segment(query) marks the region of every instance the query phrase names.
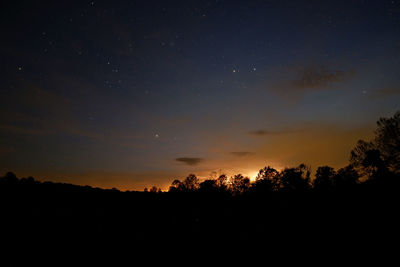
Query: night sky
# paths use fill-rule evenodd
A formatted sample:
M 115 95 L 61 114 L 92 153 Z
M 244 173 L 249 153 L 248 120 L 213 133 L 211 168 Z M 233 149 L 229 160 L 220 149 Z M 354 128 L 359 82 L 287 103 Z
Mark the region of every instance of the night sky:
M 153 185 L 167 189 L 174 179 L 181 179 L 194 172 L 201 178 L 209 177 L 211 172 L 241 173 L 253 178 L 260 168 L 269 165 L 279 169 L 305 163 L 311 165 L 313 172 L 319 166 L 343 167 L 348 163 L 349 153 L 359 139 L 371 139 L 378 117 L 393 115 L 400 107 L 400 1 L 338 1 L 94 1 L 11 1 L 1 4 L 0 173 L 13 170 L 18 176 L 33 176 L 37 179 L 127 190 L 142 190 Z

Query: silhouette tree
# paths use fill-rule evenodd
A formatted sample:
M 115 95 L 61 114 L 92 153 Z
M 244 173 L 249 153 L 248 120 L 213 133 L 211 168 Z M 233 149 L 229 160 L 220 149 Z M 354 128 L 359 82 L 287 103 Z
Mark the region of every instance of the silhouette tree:
M 186 192 L 187 191 L 194 191 L 198 189 L 199 187 L 199 180 L 195 174 L 189 174 L 185 179 L 183 182 L 183 184 Z
M 169 189 L 169 192 L 180 192 L 184 191 L 184 186 L 182 182 L 178 179 L 175 179 L 172 183 Z
M 216 180 L 212 179 L 208 179 L 200 183 L 199 187 L 199 191 L 203 192 L 204 193 L 208 193 L 217 192 L 218 190 L 218 189 L 217 185 Z
M 380 118 L 377 122 L 377 128 L 375 131 L 375 136 L 373 140 L 369 142 L 363 140 L 359 140 L 355 148 L 351 152 L 350 161 L 353 166 L 359 171 L 362 176 L 366 176 L 372 178 L 382 177 L 387 175 L 388 171 L 395 173 L 400 173 L 400 112 L 396 112 L 394 116 L 389 118 Z
M 219 191 L 226 191 L 227 189 L 227 181 L 228 179 L 226 175 L 225 174 L 221 174 L 216 180 L 216 186 L 218 187 Z
M 187 192 L 194 191 L 198 190 L 200 186 L 199 184 L 199 180 L 196 176 L 195 174 L 190 174 L 184 179 L 186 180 L 181 181 L 177 179 L 173 181 L 169 189 L 170 192 Z
M 370 178 L 374 177 L 378 171 L 378 168 L 384 168 L 384 163 L 382 158 L 381 160 L 380 151 L 376 147 L 375 143 L 371 142 L 367 142 L 359 139 L 355 148 L 351 152 L 350 161 L 352 166 L 357 169 L 361 176 L 366 176 Z
M 356 185 L 358 182 L 360 177 L 357 171 L 350 165 L 347 166 L 342 168 L 337 171 L 333 178 L 333 184 L 335 187 L 342 188 L 350 187 Z
M 159 190 L 156 186 L 152 186 L 149 191 L 151 193 L 155 193 L 159 192 Z
M 381 157 L 390 171 L 396 173 L 400 173 L 400 111 L 397 111 L 393 117 L 387 118 L 380 118 L 377 123 L 377 128 L 375 131 L 375 137 L 374 141 L 376 148 L 380 151 Z
M 334 177 L 336 174 L 333 168 L 328 166 L 320 166 L 322 167 L 318 167 L 316 173 L 315 178 L 313 182 L 313 185 L 316 190 L 327 190 L 333 187 L 334 179 Z
M 309 167 L 304 164 L 300 164 L 298 167 L 294 168 L 286 168 L 281 172 L 280 177 L 280 184 L 281 190 L 286 191 L 305 191 L 309 189 L 310 189 L 310 167 Z
M 233 176 L 230 178 L 230 188 L 233 194 L 237 195 L 245 192 L 249 189 L 250 185 L 251 185 L 250 180 L 248 177 L 244 177 L 242 174 L 238 174 Z
M 26 178 L 21 178 L 19 181 L 20 183 L 31 186 L 32 185 L 36 183 L 36 182 L 33 177 L 30 176 Z
M 279 172 L 275 169 L 269 166 L 260 169 L 258 174 L 257 175 L 255 183 L 253 187 L 256 191 L 261 192 L 266 192 L 275 191 L 279 190 Z
M 17 184 L 19 180 L 18 179 L 16 175 L 12 172 L 7 172 L 4 177 L 0 180 L 1 183 L 8 184 L 10 185 Z

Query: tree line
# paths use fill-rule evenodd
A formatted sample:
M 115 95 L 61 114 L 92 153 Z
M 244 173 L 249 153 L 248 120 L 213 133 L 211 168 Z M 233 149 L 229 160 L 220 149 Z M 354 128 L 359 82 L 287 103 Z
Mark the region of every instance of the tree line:
M 350 154 L 349 164 L 337 170 L 329 166 L 321 166 L 317 168 L 314 177 L 311 177 L 311 167 L 303 163 L 295 167 L 287 168 L 279 171 L 270 166 L 260 169 L 254 182 L 249 177 L 239 174 L 229 177 L 225 174 L 221 174 L 217 177 L 206 179 L 202 181 L 194 174 L 190 174 L 182 180 L 174 179 L 167 192 L 173 193 L 184 192 L 225 193 L 235 195 L 250 193 L 273 192 L 289 192 L 293 191 L 302 192 L 313 190 L 319 191 L 351 188 L 362 183 L 383 183 L 387 181 L 391 181 L 400 175 L 400 110 L 391 117 L 378 119 L 374 137 L 371 141 L 359 140 Z M 18 179 L 14 173 L 9 172 L 4 176 L 0 178 L 0 185 L 21 183 L 27 185 L 41 184 L 32 177 Z M 149 189 L 145 187 L 144 192 L 149 193 L 162 193 L 161 187 L 153 186 Z M 92 188 L 89 186 L 81 186 L 64 184 L 64 186 L 85 189 Z M 43 182 L 48 185 L 61 183 Z M 114 187 L 111 191 L 119 191 Z M 98 188 L 94 190 L 102 190 Z
M 169 188 L 169 192 L 191 192 L 195 191 L 204 192 L 226 192 L 235 195 L 254 192 L 301 191 L 315 190 L 319 191 L 351 188 L 364 182 L 369 183 L 389 181 L 400 174 L 400 112 L 396 112 L 394 116 L 389 118 L 380 118 L 377 123 L 377 127 L 375 131 L 375 137 L 369 141 L 359 140 L 350 154 L 349 164 L 346 166 L 337 170 L 329 166 L 321 166 L 317 168 L 314 179 L 311 178 L 311 167 L 303 163 L 296 167 L 288 168 L 279 171 L 270 166 L 260 169 L 255 181 L 251 182 L 250 178 L 239 174 L 228 177 L 225 173 L 216 178 L 207 179 L 202 181 L 194 174 L 190 174 L 182 181 L 178 179 L 174 180 Z M 158 192 L 157 188 L 153 188 L 152 192 Z

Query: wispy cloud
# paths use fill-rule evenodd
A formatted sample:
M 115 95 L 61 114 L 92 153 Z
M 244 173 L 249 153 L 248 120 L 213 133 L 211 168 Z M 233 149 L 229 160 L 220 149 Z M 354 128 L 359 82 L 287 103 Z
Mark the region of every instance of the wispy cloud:
M 248 134 L 255 136 L 259 136 L 276 135 L 280 135 L 284 134 L 293 133 L 293 131 L 291 130 L 276 130 L 270 131 L 272 130 L 268 130 L 258 129 L 260 130 L 249 131 Z
M 295 89 L 302 91 L 305 90 L 311 90 L 319 88 L 322 89 L 327 87 L 336 83 L 345 82 L 351 79 L 354 75 L 355 71 L 353 70 L 338 70 L 329 68 L 325 66 L 310 66 L 304 67 L 298 69 L 295 79 L 291 82 L 291 86 Z
M 182 157 L 180 158 L 176 158 L 175 160 L 179 162 L 181 162 L 188 165 L 193 166 L 197 165 L 204 160 L 203 158 L 189 157 Z
M 228 153 L 234 156 L 241 157 L 248 156 L 254 154 L 253 152 L 243 151 L 240 151 L 236 152 L 232 152 Z
M 273 70 L 272 71 L 274 78 L 268 86 L 268 89 L 280 96 L 293 103 L 297 102 L 302 96 L 310 92 L 315 92 L 341 88 L 342 85 L 353 79 L 355 75 L 355 69 L 341 68 L 336 66 L 316 64 L 306 64 L 304 65 L 298 65 L 283 67 Z

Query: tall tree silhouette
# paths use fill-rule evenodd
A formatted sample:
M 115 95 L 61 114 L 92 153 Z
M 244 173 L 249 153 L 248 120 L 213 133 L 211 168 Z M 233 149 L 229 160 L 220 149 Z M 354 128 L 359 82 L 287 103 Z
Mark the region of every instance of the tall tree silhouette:
M 376 145 L 381 154 L 381 156 L 389 170 L 396 173 L 400 173 L 400 112 L 396 112 L 394 116 L 389 118 L 380 118 L 377 123 L 377 128 L 375 131 L 375 137 L 374 141 Z
M 375 178 L 385 176 L 388 171 L 395 173 L 400 173 L 400 112 L 396 112 L 394 116 L 389 118 L 380 118 L 377 123 L 377 128 L 375 131 L 375 136 L 373 140 L 368 142 L 363 140 L 359 140 L 355 148 L 351 152 L 350 161 L 352 165 L 359 171 L 361 175 L 371 178 Z

